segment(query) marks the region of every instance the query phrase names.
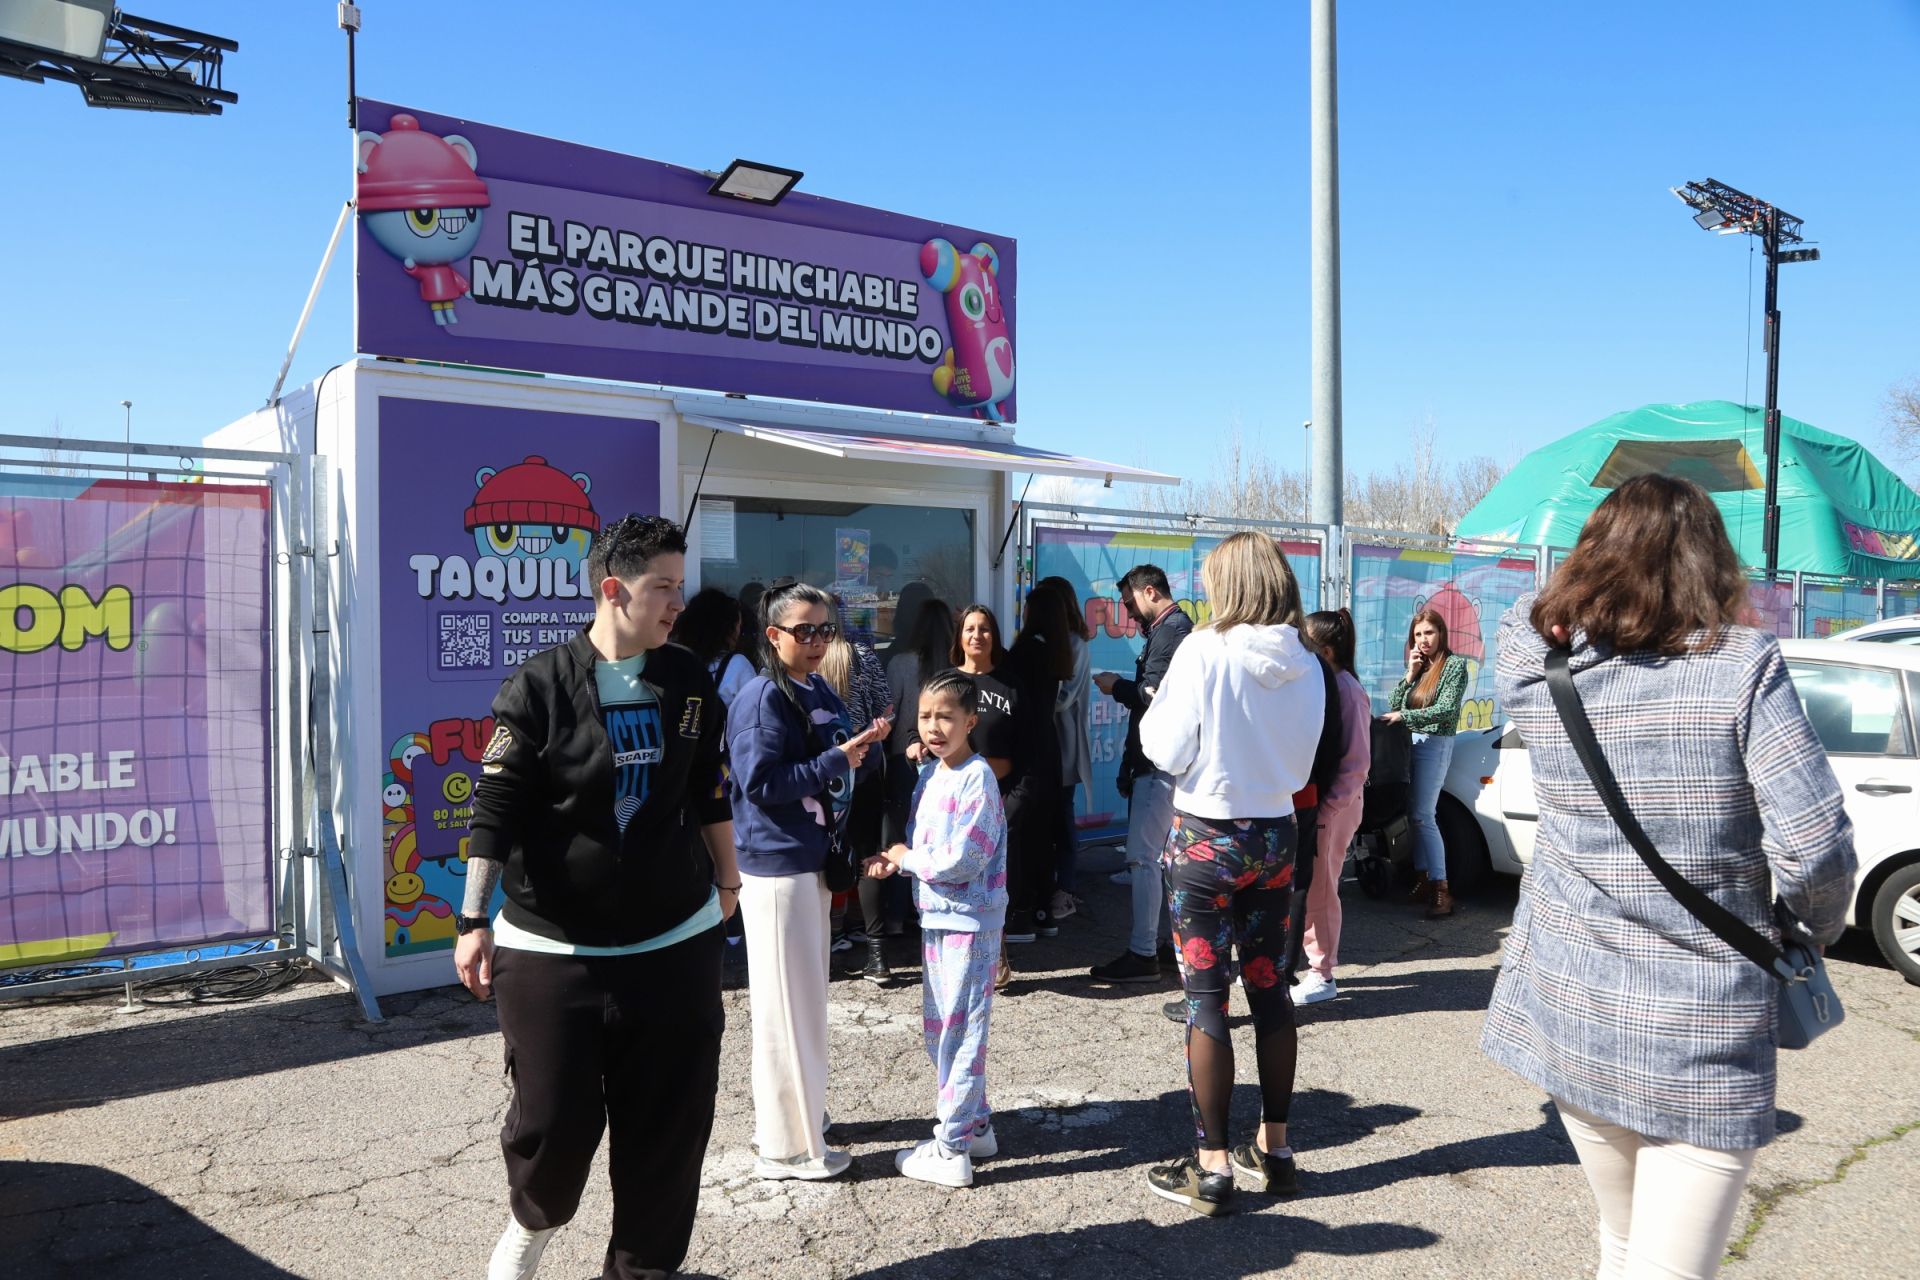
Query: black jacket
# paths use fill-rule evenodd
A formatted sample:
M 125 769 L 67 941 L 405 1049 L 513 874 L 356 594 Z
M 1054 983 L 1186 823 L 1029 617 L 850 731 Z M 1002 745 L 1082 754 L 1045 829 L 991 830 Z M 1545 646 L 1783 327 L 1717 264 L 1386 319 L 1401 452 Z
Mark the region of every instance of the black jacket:
M 1136 677 L 1131 681 L 1122 678 L 1115 683 L 1111 696 L 1130 712 L 1123 755 L 1117 777 L 1118 785 L 1123 794 L 1130 793 L 1132 779 L 1154 772 L 1155 767 L 1140 748 L 1139 722 L 1164 679 L 1175 650 L 1192 633 L 1192 621 L 1176 605 L 1157 623 L 1148 623 L 1146 644 L 1136 660 Z
M 722 781 L 723 708 L 711 678 L 691 652 L 671 643 L 649 652 L 642 678 L 658 699 L 665 746 L 646 800 L 622 832 L 616 817 L 613 750 L 605 730 L 594 671 L 597 655 L 583 630 L 569 642 L 534 656 L 504 684 L 493 704 L 495 727 L 475 794 L 468 856 L 504 862 L 505 917 L 530 933 L 580 945 L 621 947 L 656 936 L 694 915 L 711 893 L 713 868 L 699 828 L 732 820 Z

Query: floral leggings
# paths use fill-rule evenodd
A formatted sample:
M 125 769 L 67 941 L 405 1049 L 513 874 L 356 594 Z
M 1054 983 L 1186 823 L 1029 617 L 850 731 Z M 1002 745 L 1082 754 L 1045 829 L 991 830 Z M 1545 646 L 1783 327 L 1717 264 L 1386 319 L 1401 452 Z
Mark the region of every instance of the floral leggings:
M 1189 1082 L 1197 1145 L 1203 1150 L 1224 1150 L 1228 1144 L 1228 1111 L 1234 1077 L 1233 1053 L 1226 1018 L 1229 989 L 1235 975 L 1235 951 L 1253 1016 L 1264 1121 L 1283 1124 L 1287 1119 L 1298 1055 L 1291 993 L 1282 968 L 1287 952 L 1295 838 L 1294 818 L 1212 821 L 1177 812 L 1162 856 L 1170 913 L 1188 1011 L 1186 1039 Z

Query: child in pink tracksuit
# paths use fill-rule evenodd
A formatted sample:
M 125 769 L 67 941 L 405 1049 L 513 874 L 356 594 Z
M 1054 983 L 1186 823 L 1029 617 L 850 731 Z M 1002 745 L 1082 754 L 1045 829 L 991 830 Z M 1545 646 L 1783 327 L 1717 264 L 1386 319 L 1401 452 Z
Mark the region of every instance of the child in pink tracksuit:
M 1296 1004 L 1309 1004 L 1333 998 L 1337 993 L 1333 976 L 1342 917 L 1338 893 L 1341 868 L 1362 815 L 1362 794 L 1370 766 L 1372 710 L 1366 691 L 1354 675 L 1355 627 L 1348 609 L 1309 614 L 1302 629 L 1305 643 L 1335 667 L 1342 722 L 1347 739 L 1335 780 L 1329 785 L 1319 807 L 1316 861 L 1306 903 L 1302 944 L 1308 967 L 1292 993 Z
M 977 692 L 971 678 L 953 669 L 931 676 L 920 689 L 918 736 L 929 757 L 916 787 L 905 841 L 866 861 L 866 873 L 879 879 L 902 869 L 915 878 L 923 941 L 923 1017 L 927 1048 L 938 1076 L 938 1121 L 933 1139 L 896 1153 L 896 1167 L 906 1176 L 950 1187 L 971 1186 L 974 1160 L 998 1154 L 986 1097 L 985 1064 L 994 971 L 999 957 L 1007 902 L 1006 821 L 998 784 L 984 758 L 974 753 L 968 739 L 977 721 Z

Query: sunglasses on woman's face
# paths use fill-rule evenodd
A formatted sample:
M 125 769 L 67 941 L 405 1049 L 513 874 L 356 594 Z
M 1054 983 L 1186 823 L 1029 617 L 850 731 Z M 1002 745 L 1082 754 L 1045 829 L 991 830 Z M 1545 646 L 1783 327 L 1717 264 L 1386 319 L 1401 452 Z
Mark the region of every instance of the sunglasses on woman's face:
M 836 623 L 829 622 L 822 624 L 805 623 L 792 626 L 781 626 L 773 623 L 775 629 L 785 632 L 802 644 L 831 641 L 837 634 L 839 629 Z

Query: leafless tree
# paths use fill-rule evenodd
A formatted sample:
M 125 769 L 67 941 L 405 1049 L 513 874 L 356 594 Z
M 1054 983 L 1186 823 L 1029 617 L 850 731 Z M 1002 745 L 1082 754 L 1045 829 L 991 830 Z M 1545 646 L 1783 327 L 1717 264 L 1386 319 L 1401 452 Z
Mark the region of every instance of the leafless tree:
M 1897 460 L 1909 466 L 1920 463 L 1920 377 L 1896 385 L 1889 390 L 1885 406 L 1886 422 L 1886 436 L 1892 453 Z
M 50 433 L 53 442 L 38 450 L 39 470 L 47 474 L 73 476 L 83 474 L 82 459 L 80 455 L 61 447 L 59 442 L 64 439 L 62 419 L 56 414 Z
M 1389 466 L 1345 474 L 1345 521 L 1352 526 L 1449 536 L 1463 515 L 1505 475 L 1510 466 L 1480 454 L 1446 464 L 1435 424 L 1429 419 L 1411 432 L 1404 455 Z M 1304 473 L 1281 466 L 1248 439 L 1236 423 L 1230 430 L 1211 474 L 1206 479 L 1189 479 L 1179 486 L 1135 486 L 1127 504 L 1175 517 L 1194 514 L 1229 520 L 1305 521 L 1309 494 Z

